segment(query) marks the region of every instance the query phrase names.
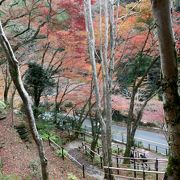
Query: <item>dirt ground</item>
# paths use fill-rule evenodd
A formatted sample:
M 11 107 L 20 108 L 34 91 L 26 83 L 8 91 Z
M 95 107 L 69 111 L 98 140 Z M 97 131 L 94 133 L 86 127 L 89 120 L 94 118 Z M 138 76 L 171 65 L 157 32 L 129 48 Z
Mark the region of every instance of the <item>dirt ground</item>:
M 12 126 L 12 119 L 10 113 L 5 120 L 0 121 L 0 161 L 1 163 L 0 170 L 3 174 L 8 175 L 12 174 L 18 177 L 22 177 L 19 179 L 28 180 L 40 180 L 40 171 L 39 167 L 40 167 L 38 155 L 36 145 L 33 143 L 26 142 L 26 143 L 21 140 L 17 132 Z M 67 159 L 63 160 L 56 155 L 54 150 L 45 141 L 44 145 L 45 149 L 45 153 L 48 160 L 48 168 L 50 180 L 68 180 L 68 174 L 71 173 L 76 176 L 80 180 L 84 179 L 82 176 L 82 170 L 76 166 L 73 162 Z M 85 180 L 86 179 L 93 179 L 86 176 Z M 16 123 L 18 120 L 15 118 L 14 122 Z

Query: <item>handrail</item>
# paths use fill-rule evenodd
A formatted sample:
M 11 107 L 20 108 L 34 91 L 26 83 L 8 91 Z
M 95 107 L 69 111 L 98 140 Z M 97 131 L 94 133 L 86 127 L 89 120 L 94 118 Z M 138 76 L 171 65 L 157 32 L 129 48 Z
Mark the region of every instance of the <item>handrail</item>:
M 67 152 L 66 155 L 63 156 L 67 157 L 68 155 L 69 159 L 70 159 L 74 161 L 79 165 L 82 167 L 83 165 L 79 162 L 72 156 Z M 49 141 L 54 144 L 54 145 L 60 149 L 64 148 L 63 149 L 65 148 L 62 147 L 60 146 L 51 139 L 49 137 Z
M 139 172 L 150 173 L 159 174 L 163 174 L 166 172 L 160 171 L 150 171 L 137 169 L 123 168 L 119 168 L 113 167 L 103 166 L 104 169 L 118 170 L 128 171 Z

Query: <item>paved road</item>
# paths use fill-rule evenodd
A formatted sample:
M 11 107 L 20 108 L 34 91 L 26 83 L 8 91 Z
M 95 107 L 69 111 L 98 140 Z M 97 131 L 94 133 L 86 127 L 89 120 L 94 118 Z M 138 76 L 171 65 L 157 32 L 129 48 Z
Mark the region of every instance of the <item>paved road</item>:
M 157 151 L 163 154 L 167 154 L 166 153 L 168 146 L 165 136 L 161 133 L 157 133 L 143 130 L 138 129 L 136 132 L 135 137 L 136 141 L 140 141 L 142 142 L 144 147 L 147 148 L 148 148 L 149 144 L 151 149 L 156 150 L 157 147 Z M 115 140 L 120 141 L 124 140 L 124 143 L 126 140 L 126 127 L 122 127 L 118 125 L 112 125 L 112 138 Z M 91 129 L 91 125 L 89 120 L 85 120 L 84 124 L 83 122 L 83 127 L 89 130 Z

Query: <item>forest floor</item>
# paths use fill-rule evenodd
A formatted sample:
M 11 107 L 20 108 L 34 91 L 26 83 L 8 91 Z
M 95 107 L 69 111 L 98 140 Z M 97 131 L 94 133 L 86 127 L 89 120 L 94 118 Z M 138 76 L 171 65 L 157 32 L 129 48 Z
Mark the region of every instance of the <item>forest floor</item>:
M 26 142 L 22 141 L 18 134 L 12 125 L 12 117 L 9 113 L 6 119 L 0 121 L 0 172 L 6 175 L 13 175 L 12 180 L 16 179 L 29 180 L 40 180 L 40 171 L 39 167 L 40 167 L 38 154 L 37 149 L 35 143 Z M 77 177 L 81 180 L 83 179 L 82 174 L 82 170 L 76 166 L 73 162 L 67 159 L 63 160 L 56 155 L 52 147 L 51 148 L 46 141 L 44 144 L 45 149 L 45 153 L 48 160 L 48 168 L 50 180 L 68 180 L 68 174 L 71 173 Z M 14 118 L 14 124 L 18 123 L 17 118 Z M 87 175 L 85 179 L 90 180 L 91 179 Z

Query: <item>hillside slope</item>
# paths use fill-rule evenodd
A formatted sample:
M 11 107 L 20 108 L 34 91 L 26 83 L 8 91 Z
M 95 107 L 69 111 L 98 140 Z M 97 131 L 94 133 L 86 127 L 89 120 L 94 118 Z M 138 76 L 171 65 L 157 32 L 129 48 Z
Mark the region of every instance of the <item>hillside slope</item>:
M 0 170 L 2 173 L 6 175 L 13 174 L 23 179 L 40 180 L 39 159 L 38 156 L 36 145 L 33 143 L 26 142 L 26 143 L 21 140 L 18 134 L 14 128 L 12 126 L 12 119 L 10 113 L 5 120 L 0 121 L 0 159 L 1 163 Z M 50 148 L 47 142 L 45 142 L 44 145 L 45 149 L 45 153 L 48 160 L 48 169 L 50 176 L 50 180 L 64 180 L 68 179 L 68 174 L 71 173 L 80 179 L 84 179 L 82 177 L 82 170 L 80 169 L 74 164 L 70 160 L 66 159 L 64 161 L 56 155 L 54 150 L 53 150 L 51 146 Z M 17 118 L 15 118 L 14 122 L 17 123 Z

